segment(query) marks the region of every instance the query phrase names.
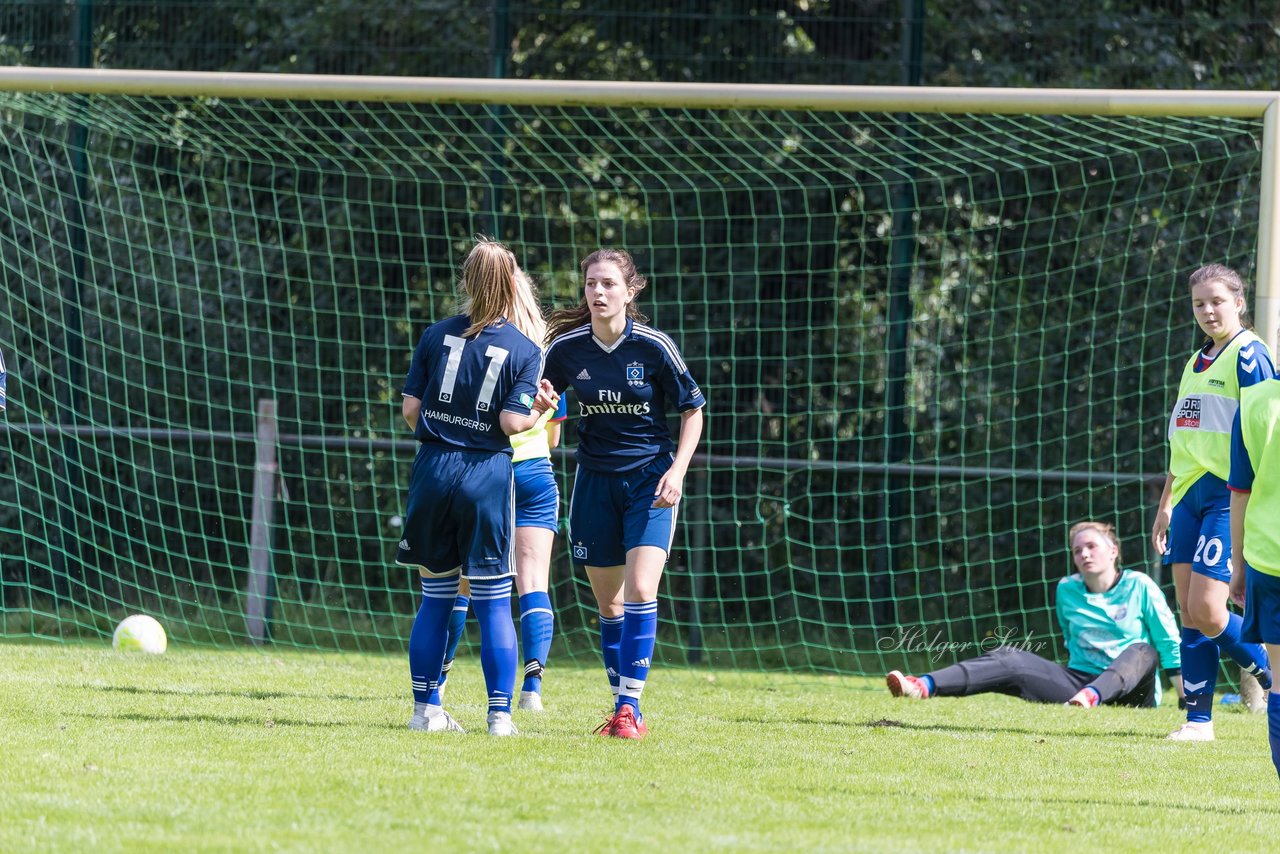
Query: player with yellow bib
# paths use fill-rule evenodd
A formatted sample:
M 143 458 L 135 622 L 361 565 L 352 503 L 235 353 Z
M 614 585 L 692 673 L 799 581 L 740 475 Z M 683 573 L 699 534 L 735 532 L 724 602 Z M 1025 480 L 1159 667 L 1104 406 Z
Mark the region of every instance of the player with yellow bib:
M 1272 684 L 1266 652 L 1260 644 L 1241 641 L 1241 618 L 1227 609 L 1231 549 L 1230 502 L 1227 480 L 1231 467 L 1231 429 L 1243 400 L 1253 387 L 1275 376 L 1274 366 L 1265 344 L 1246 326 L 1245 286 L 1239 274 L 1221 264 L 1201 267 L 1190 276 L 1191 303 L 1198 324 L 1209 340 L 1187 361 L 1169 423 L 1170 467 L 1152 531 L 1152 542 L 1172 566 L 1183 628 L 1180 646 L 1188 721 L 1168 737 L 1180 741 L 1213 741 L 1212 706 L 1221 651 L 1226 653 L 1266 689 Z
M 1241 636 L 1249 642 L 1263 642 L 1269 656 L 1280 656 L 1280 525 L 1275 524 L 1280 515 L 1280 381 L 1272 380 L 1257 386 L 1243 402 L 1233 429 L 1229 486 L 1231 490 L 1231 533 L 1236 547 L 1232 555 L 1233 572 L 1230 586 L 1232 598 L 1245 609 Z M 1268 731 L 1273 763 L 1280 774 L 1280 694 L 1270 692 L 1267 699 Z

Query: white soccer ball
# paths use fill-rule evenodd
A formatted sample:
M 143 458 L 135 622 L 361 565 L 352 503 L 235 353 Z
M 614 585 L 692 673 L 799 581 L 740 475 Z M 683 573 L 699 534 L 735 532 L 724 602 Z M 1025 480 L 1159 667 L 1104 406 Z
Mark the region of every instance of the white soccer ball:
M 113 634 L 112 644 L 115 649 L 126 652 L 141 652 L 153 654 L 161 654 L 167 650 L 167 637 L 162 625 L 149 615 L 135 614 L 127 617 L 119 623 Z

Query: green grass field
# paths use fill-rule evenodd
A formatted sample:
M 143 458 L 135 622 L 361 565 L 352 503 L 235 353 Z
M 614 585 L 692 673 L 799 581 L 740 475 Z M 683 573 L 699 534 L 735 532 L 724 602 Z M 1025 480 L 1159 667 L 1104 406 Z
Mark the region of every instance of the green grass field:
M 0 851 L 330 850 L 335 851 L 731 851 L 776 850 L 881 851 L 1178 850 L 1192 827 L 1197 847 L 1254 848 L 1269 838 L 1280 813 L 1263 716 L 1220 710 L 1214 744 L 1176 744 L 1162 739 L 1181 720 L 1175 708 L 1147 711 L 1036 706 L 1000 696 L 918 702 L 890 699 L 879 680 L 659 668 L 651 676 L 645 705 L 653 733 L 641 744 L 591 735 L 607 703 L 602 674 L 594 667 L 554 666 L 548 673 L 546 713 L 515 713 L 521 737 L 491 740 L 484 732 L 484 703 L 478 662 L 460 661 L 448 692 L 449 708 L 470 731 L 464 735 L 410 733 L 407 664 L 400 656 L 174 649 L 162 657 L 126 656 L 95 645 L 0 644 L 0 757 Z

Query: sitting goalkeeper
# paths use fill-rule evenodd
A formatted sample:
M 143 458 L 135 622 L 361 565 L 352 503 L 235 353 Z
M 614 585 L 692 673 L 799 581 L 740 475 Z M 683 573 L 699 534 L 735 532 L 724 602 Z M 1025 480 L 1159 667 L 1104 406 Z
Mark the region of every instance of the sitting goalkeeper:
M 1066 667 L 1020 648 L 1003 645 L 980 656 L 918 677 L 892 670 L 885 679 L 893 696 L 921 699 L 938 696 L 965 696 L 989 692 L 1009 694 L 1034 702 L 1061 703 L 1088 708 L 1104 703 L 1140 707 L 1154 707 L 1160 702 L 1160 666 L 1171 679 L 1180 699 L 1183 694 L 1180 666 L 1179 631 L 1162 591 L 1146 574 L 1119 568 L 1120 544 L 1111 524 L 1085 520 L 1073 526 L 1068 533 L 1073 562 L 1078 572 L 1062 579 L 1057 586 L 1056 612 L 1069 654 Z

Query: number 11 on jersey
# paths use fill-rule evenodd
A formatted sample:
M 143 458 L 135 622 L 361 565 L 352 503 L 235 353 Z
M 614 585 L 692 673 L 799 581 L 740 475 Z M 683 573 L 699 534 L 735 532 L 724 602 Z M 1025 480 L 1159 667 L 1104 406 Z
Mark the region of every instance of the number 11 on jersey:
M 486 370 L 484 379 L 477 395 L 476 410 L 485 412 L 490 409 L 497 382 L 504 364 L 509 354 L 506 349 L 490 345 L 485 354 L 489 361 Z M 447 334 L 443 340 L 449 352 L 438 397 L 441 402 L 451 402 L 466 342 L 464 338 Z

